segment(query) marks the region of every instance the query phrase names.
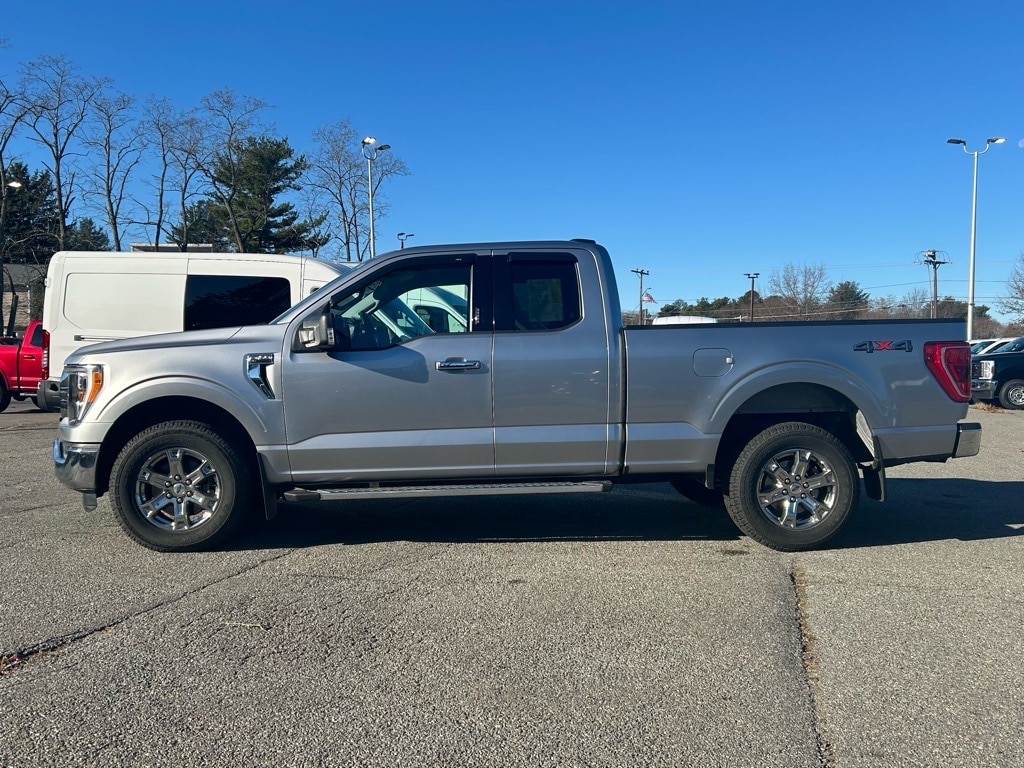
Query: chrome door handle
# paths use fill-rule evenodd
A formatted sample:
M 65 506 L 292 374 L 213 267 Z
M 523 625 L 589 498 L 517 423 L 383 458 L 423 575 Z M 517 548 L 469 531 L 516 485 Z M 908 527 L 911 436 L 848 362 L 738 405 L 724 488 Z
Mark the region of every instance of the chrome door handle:
M 439 371 L 450 371 L 473 370 L 480 369 L 481 365 L 480 361 L 472 360 L 467 360 L 464 358 L 449 358 L 443 361 L 439 361 L 435 362 L 435 368 Z

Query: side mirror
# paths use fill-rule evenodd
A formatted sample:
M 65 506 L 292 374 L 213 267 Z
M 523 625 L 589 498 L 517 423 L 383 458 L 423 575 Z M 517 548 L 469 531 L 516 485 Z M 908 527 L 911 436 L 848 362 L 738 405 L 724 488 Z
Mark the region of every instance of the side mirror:
M 296 333 L 292 347 L 292 351 L 328 351 L 335 348 L 335 333 L 329 309 L 325 307 L 325 311 L 318 316 L 304 319 Z

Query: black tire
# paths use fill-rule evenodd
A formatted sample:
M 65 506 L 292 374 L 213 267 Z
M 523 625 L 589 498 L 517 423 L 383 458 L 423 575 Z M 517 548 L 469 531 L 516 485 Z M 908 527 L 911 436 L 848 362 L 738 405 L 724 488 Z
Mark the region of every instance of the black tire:
M 4 386 L 3 382 L 0 382 L 0 413 L 6 410 L 10 403 L 11 397 L 10 391 Z
M 1004 408 L 1017 410 L 1024 409 L 1024 380 L 1017 379 L 1008 381 L 1000 387 L 998 399 L 1000 404 Z
M 837 534 L 858 502 L 860 489 L 855 462 L 847 447 L 832 434 L 816 426 L 800 422 L 785 422 L 766 429 L 754 437 L 740 453 L 732 469 L 725 502 L 728 513 L 736 525 L 751 538 L 773 549 L 781 551 L 800 551 L 818 547 Z
M 172 421 L 155 425 L 140 433 L 125 445 L 115 460 L 111 471 L 110 490 L 112 504 L 120 526 L 132 539 L 148 548 L 163 552 L 192 551 L 212 548 L 233 534 L 253 506 L 254 488 L 251 462 L 206 424 L 190 421 Z
M 710 489 L 702 482 L 694 476 L 682 475 L 672 479 L 670 483 L 676 491 L 688 499 L 703 506 L 709 507 L 722 508 L 724 503 L 723 492 L 719 488 Z

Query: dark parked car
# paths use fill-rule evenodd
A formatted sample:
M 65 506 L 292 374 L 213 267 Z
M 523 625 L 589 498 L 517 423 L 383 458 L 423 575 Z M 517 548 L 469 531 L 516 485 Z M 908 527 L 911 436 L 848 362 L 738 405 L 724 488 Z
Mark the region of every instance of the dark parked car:
M 972 356 L 972 401 L 997 401 L 1004 407 L 1010 409 L 1024 409 L 1024 337 L 1019 337 L 996 351 Z

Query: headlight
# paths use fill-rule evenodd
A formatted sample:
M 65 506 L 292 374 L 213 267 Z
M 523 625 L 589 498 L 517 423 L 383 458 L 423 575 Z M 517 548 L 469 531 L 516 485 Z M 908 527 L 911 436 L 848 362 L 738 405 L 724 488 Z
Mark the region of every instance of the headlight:
M 65 367 L 60 384 L 61 404 L 62 415 L 66 415 L 72 424 L 81 421 L 89 407 L 95 400 L 102 388 L 104 381 L 104 373 L 102 367 L 98 365 L 90 364 L 88 365 L 73 365 Z
M 986 361 L 980 361 L 978 364 L 978 378 L 992 380 L 994 373 L 994 361 L 988 360 Z

